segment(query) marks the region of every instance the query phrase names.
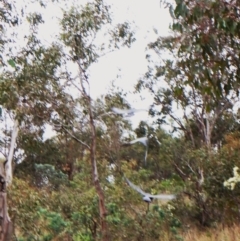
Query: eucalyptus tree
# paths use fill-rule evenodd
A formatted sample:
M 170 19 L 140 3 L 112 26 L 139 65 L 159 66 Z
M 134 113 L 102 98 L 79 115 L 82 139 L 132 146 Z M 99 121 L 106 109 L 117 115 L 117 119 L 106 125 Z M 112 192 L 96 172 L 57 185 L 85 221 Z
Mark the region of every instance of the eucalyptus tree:
M 208 211 L 207 205 L 210 199 L 206 198 L 207 180 L 210 163 L 216 153 L 215 145 L 223 141 L 223 132 L 227 134 L 226 127 L 230 131 L 237 123 L 233 124 L 227 119 L 238 116 L 232 111 L 239 99 L 239 88 L 240 84 L 239 73 L 239 53 L 240 5 L 239 1 L 212 1 L 176 0 L 173 4 L 169 1 L 161 1 L 168 6 L 172 18 L 171 29 L 171 35 L 166 37 L 159 36 L 156 40 L 148 45 L 149 70 L 136 86 L 139 90 L 147 87 L 156 99 L 151 113 L 156 116 L 159 124 L 166 123 L 173 124 L 173 130 L 180 132 L 179 143 L 170 151 L 175 170 L 184 181 L 186 185 L 191 184 L 189 189 L 195 202 L 201 212 L 202 223 L 206 222 Z M 182 134 L 185 140 L 181 138 Z
M 2 173 L 6 174 L 3 178 L 4 186 L 1 191 L 2 196 L 4 199 L 3 213 L 6 212 L 6 187 L 11 185 L 13 177 L 14 166 L 23 159 L 18 160 L 14 152 L 17 149 L 16 144 L 23 135 L 32 134 L 36 140 L 41 140 L 44 130 L 44 125 L 49 122 L 53 115 L 59 112 L 64 113 L 64 108 L 70 109 L 61 103 L 71 103 L 69 96 L 61 91 L 60 84 L 61 77 L 57 71 L 59 67 L 61 52 L 59 47 L 55 45 L 48 47 L 45 46 L 38 40 L 37 35 L 38 26 L 43 22 L 42 16 L 36 13 L 27 14 L 25 5 L 19 5 L 13 2 L 3 1 L 1 11 L 1 63 L 0 102 L 2 110 L 6 123 L 4 133 L 8 133 L 8 129 L 12 128 L 12 133 L 10 138 L 5 138 L 5 143 L 1 147 L 1 151 L 6 152 L 7 160 Z M 6 225 L 3 229 L 2 241 L 6 239 L 5 234 L 8 233 Z M 9 223 L 10 219 L 7 214 L 7 219 L 3 218 L 2 225 Z M 25 35 L 20 29 L 25 30 Z M 11 119 L 14 124 L 11 126 Z M 24 149 L 20 152 L 24 153 Z
M 11 239 L 12 232 L 13 230 L 11 221 L 8 213 L 7 204 L 7 200 L 6 187 L 11 184 L 12 178 L 12 162 L 16 140 L 18 135 L 18 121 L 15 117 L 10 143 L 9 146 L 8 151 L 1 148 L 2 152 L 6 154 L 7 158 L 5 158 L 6 162 L 4 162 L 4 165 L 1 165 L 1 188 L 0 192 L 1 214 L 1 231 L 0 240 L 7 240 Z M 8 45 L 11 40 L 6 30 L 11 28 L 13 31 L 10 36 L 12 37 L 20 19 L 17 13 L 14 5 L 10 2 L 6 1 L 2 1 L 2 4 L 0 12 L 0 22 L 1 26 L 0 31 L 1 32 L 0 45 L 1 53 L 0 58 L 1 66 L 1 70 L 9 66 L 14 66 L 14 61 L 10 58 L 11 51 L 6 54 L 5 49 L 6 45 L 11 50 L 11 46 Z M 1 117 L 2 119 L 3 109 L 1 105 Z M 1 93 L 1 97 L 3 98 L 3 93 Z M 3 83 L 3 81 L 0 82 Z
M 181 0 L 172 5 L 169 1 L 164 1 L 169 8 L 170 13 L 173 17 L 173 21 L 171 25 L 172 35 L 167 37 L 160 37 L 148 45 L 150 51 L 148 57 L 154 63 L 149 66 L 149 71 L 142 80 L 138 83 L 137 87 L 144 85 L 152 92 L 155 98 L 156 113 L 160 116 L 159 121 L 165 121 L 164 117 L 168 116 L 174 120 L 176 128 L 182 130 L 191 139 L 193 146 L 197 145 L 194 139 L 194 128 L 198 130 L 200 135 L 201 143 L 205 145 L 210 149 L 213 130 L 218 119 L 220 119 L 226 110 L 231 110 L 234 104 L 239 100 L 238 91 L 240 82 L 239 79 L 239 61 L 237 57 L 239 52 L 239 30 L 240 26 L 239 21 L 235 21 L 239 16 L 240 4 L 235 1 L 230 2 L 220 1 L 207 1 L 199 2 L 194 0 L 190 1 Z M 154 62 L 151 58 L 155 53 L 158 59 Z
M 102 240 L 109 240 L 109 236 L 106 218 L 107 214 L 104 195 L 100 182 L 98 170 L 98 163 L 96 151 L 97 149 L 97 133 L 95 116 L 93 106 L 93 101 L 90 94 L 90 89 L 95 87 L 89 84 L 90 67 L 99 60 L 99 58 L 108 52 L 118 48 L 122 45 L 130 46 L 134 39 L 128 23 L 119 24 L 114 28 L 111 27 L 111 20 L 109 8 L 104 2 L 100 0 L 87 3 L 85 6 L 79 6 L 77 3 L 68 10 L 64 11 L 61 23 L 61 38 L 60 40 L 64 47 L 63 52 L 66 62 L 66 70 L 72 65 L 76 72 L 74 77 L 70 71 L 66 72 L 66 79 L 72 88 L 76 88 L 77 92 L 75 99 L 75 106 L 73 106 L 74 112 L 78 114 L 80 118 L 71 119 L 67 117 L 70 121 L 71 129 L 68 128 L 69 124 L 65 125 L 59 117 L 55 123 L 59 124 L 65 131 L 89 152 L 90 156 L 92 172 L 92 177 L 94 185 L 99 201 L 99 208 Z M 83 140 L 76 135 L 79 129 L 89 132 L 89 136 Z

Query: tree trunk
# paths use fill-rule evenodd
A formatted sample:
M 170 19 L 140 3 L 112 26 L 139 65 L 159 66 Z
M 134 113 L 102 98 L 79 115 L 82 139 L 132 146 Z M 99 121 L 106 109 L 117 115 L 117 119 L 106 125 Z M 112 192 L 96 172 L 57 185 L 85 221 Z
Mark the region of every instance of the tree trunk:
M 208 113 L 206 113 L 206 127 L 205 138 L 207 149 L 210 150 L 211 148 L 211 133 L 210 118 L 210 114 Z
M 17 118 L 15 119 L 11 137 L 11 143 L 10 145 L 8 157 L 6 163 L 1 163 L 0 168 L 0 241 L 11 241 L 12 239 L 13 229 L 13 225 L 9 217 L 7 203 L 7 195 L 6 190 L 7 186 L 11 185 L 12 181 L 12 170 L 13 170 L 12 166 L 12 162 L 16 140 L 17 139 L 19 127 Z
M 106 221 L 107 211 L 105 205 L 105 200 L 103 191 L 100 184 L 97 166 L 96 155 L 96 131 L 93 116 L 92 110 L 92 106 L 90 94 L 88 96 L 88 94 L 84 86 L 84 81 L 88 84 L 89 84 L 87 78 L 87 77 L 82 70 L 81 63 L 78 59 L 77 64 L 78 62 L 79 72 L 79 76 L 81 85 L 82 93 L 86 101 L 86 103 L 88 107 L 89 118 L 91 131 L 91 138 L 90 153 L 91 163 L 92 173 L 92 177 L 94 184 L 95 189 L 97 193 L 99 201 L 99 211 L 100 215 L 101 231 L 102 241 L 110 241 L 109 237 L 107 219 Z
M 13 240 L 11 239 L 13 231 L 13 227 L 12 223 L 9 218 L 8 214 L 7 205 L 7 193 L 3 190 L 1 190 L 0 193 L 0 223 L 1 227 L 0 234 L 0 241 L 9 241 Z M 5 185 L 4 183 L 2 186 Z
M 7 186 L 11 185 L 13 177 L 13 158 L 14 150 L 19 129 L 19 124 L 17 119 L 15 119 L 13 128 L 11 138 L 11 142 L 8 156 L 7 161 L 5 165 L 6 183 Z
M 102 241 L 109 241 L 108 229 L 107 220 L 106 222 L 107 211 L 105 205 L 105 200 L 103 191 L 100 184 L 97 167 L 96 154 L 96 131 L 93 118 L 91 106 L 91 101 L 90 97 L 88 97 L 90 124 L 91 128 L 92 140 L 90 149 L 90 153 L 92 169 L 92 176 L 94 184 L 99 200 L 99 204 L 100 220 L 101 225 Z

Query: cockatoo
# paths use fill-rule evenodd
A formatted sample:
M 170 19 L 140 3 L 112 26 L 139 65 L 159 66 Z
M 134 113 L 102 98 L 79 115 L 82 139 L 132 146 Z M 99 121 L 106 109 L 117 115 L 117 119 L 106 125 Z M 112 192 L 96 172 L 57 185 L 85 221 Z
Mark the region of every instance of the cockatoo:
M 148 203 L 152 202 L 153 199 L 168 200 L 166 201 L 171 200 L 172 200 L 176 198 L 176 195 L 172 194 L 163 194 L 153 195 L 145 192 L 139 187 L 135 185 L 131 182 L 130 181 L 129 179 L 125 177 L 126 181 L 130 187 L 139 193 L 143 196 L 143 200 Z
M 146 166 L 147 159 L 148 149 L 148 137 L 144 136 L 146 137 L 143 137 L 137 138 L 129 142 L 123 144 L 123 146 L 126 146 L 134 144 L 138 142 L 139 142 L 145 146 L 146 147 L 144 161 Z
M 134 115 L 136 113 L 134 112 L 147 111 L 146 109 L 137 109 L 133 108 L 129 109 L 122 109 L 114 107 L 113 106 L 112 110 L 114 113 L 122 115 L 124 117 L 130 117 Z

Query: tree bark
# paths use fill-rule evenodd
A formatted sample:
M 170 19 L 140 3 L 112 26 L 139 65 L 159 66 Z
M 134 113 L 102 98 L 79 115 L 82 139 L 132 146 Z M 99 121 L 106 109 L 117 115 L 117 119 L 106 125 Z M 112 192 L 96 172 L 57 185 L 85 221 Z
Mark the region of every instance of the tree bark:
M 84 86 L 84 81 L 88 84 L 87 76 L 84 73 L 84 71 L 82 71 L 81 63 L 78 59 L 79 74 L 81 85 L 82 93 L 86 101 L 87 107 L 88 105 L 89 121 L 91 132 L 91 145 L 87 148 L 90 150 L 90 154 L 92 173 L 92 177 L 94 184 L 95 189 L 97 193 L 99 201 L 99 211 L 100 215 L 101 231 L 102 241 L 110 241 L 109 237 L 108 226 L 106 218 L 107 214 L 107 210 L 105 206 L 105 200 L 103 191 L 100 182 L 98 172 L 96 157 L 96 132 L 93 115 L 92 108 L 92 106 L 90 94 L 88 94 Z
M 107 213 L 107 211 L 105 205 L 105 200 L 103 191 L 100 184 L 97 166 L 96 155 L 96 131 L 93 118 L 91 106 L 91 101 L 90 97 L 88 97 L 90 124 L 91 128 L 92 140 L 90 148 L 90 153 L 92 169 L 92 176 L 95 188 L 98 195 L 99 200 L 99 204 L 100 220 L 101 226 L 102 240 L 105 241 L 109 241 L 108 227 L 106 219 Z
M 11 137 L 11 141 L 7 160 L 5 164 L 1 163 L 0 168 L 0 241 L 11 241 L 12 239 L 13 229 L 13 225 L 9 217 L 7 203 L 7 195 L 6 190 L 7 186 L 11 185 L 13 177 L 12 178 L 13 172 L 12 174 L 13 166 L 12 168 L 13 163 L 12 162 L 16 140 L 18 135 L 19 126 L 18 121 L 19 120 L 15 119 Z
M 208 151 L 209 150 L 211 149 L 211 129 L 212 129 L 210 125 L 211 125 L 210 122 L 210 114 L 208 113 L 206 113 L 206 128 L 205 135 L 206 133 L 205 138 Z
M 7 161 L 5 165 L 6 181 L 5 179 L 7 187 L 8 186 L 11 185 L 13 177 L 13 164 L 12 162 L 14 151 L 15 146 L 17 137 L 18 135 L 19 128 L 19 124 L 17 119 L 15 119 L 13 128 L 11 138 L 11 142 L 8 156 Z
M 1 227 L 0 234 L 0 241 L 11 241 L 11 239 L 13 231 L 13 227 L 12 223 L 9 218 L 8 214 L 7 203 L 7 193 L 3 190 L 1 190 L 0 193 L 0 223 Z

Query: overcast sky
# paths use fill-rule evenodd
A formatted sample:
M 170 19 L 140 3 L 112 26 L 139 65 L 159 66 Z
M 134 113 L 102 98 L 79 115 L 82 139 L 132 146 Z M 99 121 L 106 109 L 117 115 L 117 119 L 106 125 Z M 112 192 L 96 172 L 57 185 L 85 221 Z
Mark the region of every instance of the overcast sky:
M 126 91 L 132 92 L 139 78 L 143 76 L 147 69 L 148 64 L 145 58 L 147 44 L 155 40 L 160 35 L 164 36 L 169 35 L 169 26 L 171 19 L 168 9 L 161 8 L 159 0 L 144 1 L 134 0 L 125 1 L 107 0 L 106 2 L 112 5 L 112 10 L 115 23 L 120 23 L 126 21 L 128 21 L 135 26 L 136 41 L 132 44 L 131 48 L 125 48 L 107 55 L 92 67 L 91 72 L 91 94 L 93 97 L 106 92 L 112 80 L 116 80 L 113 82 L 118 86 Z M 139 108 L 148 108 L 153 100 L 146 90 L 142 94 L 138 95 L 129 94 L 127 98 L 132 107 Z M 149 120 L 148 113 L 140 112 L 130 119 L 133 121 L 134 128 L 138 125 L 139 120 Z M 120 77 L 116 79 L 118 73 Z
M 105 56 L 96 64 L 92 66 L 90 79 L 91 85 L 91 94 L 94 97 L 105 92 L 111 81 L 116 79 L 117 74 L 121 77 L 116 80 L 116 84 L 130 91 L 132 87 L 137 81 L 147 70 L 147 62 L 145 58 L 146 53 L 145 50 L 148 43 L 156 39 L 160 35 L 165 36 L 169 34 L 169 25 L 171 21 L 171 18 L 167 8 L 164 9 L 160 4 L 160 0 L 153 0 L 149 1 L 145 0 L 130 0 L 126 1 L 116 0 L 104 0 L 107 4 L 111 5 L 113 24 L 121 23 L 128 21 L 134 27 L 136 41 L 132 44 L 131 48 L 126 48 L 116 51 Z M 18 11 L 19 11 L 18 15 L 21 16 L 21 12 L 20 8 L 25 5 L 25 13 L 36 12 L 42 14 L 46 24 L 40 25 L 39 30 L 39 35 L 41 39 L 50 44 L 51 40 L 55 40 L 54 38 L 60 31 L 58 23 L 62 16 L 61 12 L 60 3 L 57 2 L 49 3 L 47 8 L 40 8 L 37 4 L 30 0 L 22 1 L 13 1 L 19 5 Z M 20 50 L 23 43 L 24 45 L 24 36 L 29 31 L 26 20 L 18 32 L 19 38 L 18 47 Z M 78 2 L 83 5 L 88 0 L 82 0 Z M 97 85 L 97 88 L 94 87 L 101 79 L 101 85 Z M 68 3 L 70 7 L 71 0 Z M 12 31 L 16 31 L 14 28 Z
M 160 0 L 153 0 L 149 1 L 145 0 L 130 0 L 126 1 L 116 0 L 104 0 L 107 4 L 111 5 L 111 9 L 113 21 L 113 24 L 123 23 L 123 22 L 128 21 L 134 27 L 136 41 L 132 44 L 131 48 L 124 48 L 109 54 L 101 58 L 96 64 L 91 67 L 91 74 L 90 78 L 91 88 L 91 93 L 92 97 L 95 97 L 106 92 L 112 80 L 115 80 L 115 84 L 129 91 L 133 90 L 133 86 L 137 81 L 147 70 L 147 62 L 145 58 L 146 53 L 145 50 L 148 43 L 156 39 L 160 35 L 165 36 L 169 34 L 169 26 L 171 19 L 168 9 L 164 9 L 160 4 Z M 40 11 L 44 14 L 44 18 L 47 24 L 39 28 L 40 34 L 44 40 L 48 40 L 52 36 L 59 30 L 57 26 L 59 17 L 61 19 L 61 12 L 56 3 L 51 3 L 47 9 L 42 9 L 36 10 L 34 5 L 30 8 L 32 11 Z M 87 0 L 81 0 L 82 5 Z M 57 20 L 55 17 L 59 16 Z M 115 78 L 119 75 L 118 79 Z
M 126 91 L 133 92 L 134 86 L 138 80 L 147 70 L 147 62 L 145 58 L 146 54 L 146 48 L 148 43 L 155 40 L 160 35 L 164 36 L 169 35 L 169 26 L 171 22 L 171 18 L 168 9 L 164 9 L 160 4 L 160 0 L 153 0 L 149 1 L 145 0 L 130 0 L 126 1 L 114 0 L 104 0 L 107 4 L 111 5 L 113 24 L 122 23 L 126 21 L 133 24 L 132 25 L 135 31 L 135 36 L 136 40 L 130 48 L 124 48 L 109 54 L 103 57 L 95 64 L 90 68 L 90 78 L 91 96 L 94 98 L 102 94 L 105 94 L 110 87 L 111 82 L 114 80 L 115 85 L 118 86 Z M 148 108 L 153 101 L 147 91 L 146 91 L 139 95 L 128 94 L 127 100 L 135 108 Z M 147 112 L 139 112 L 131 119 L 135 128 L 137 126 L 140 120 L 148 121 L 149 117 Z M 55 22 L 50 20 L 52 24 L 52 31 L 56 30 Z M 47 31 L 51 31 L 51 27 L 48 25 Z M 50 17 L 52 12 L 52 11 L 48 9 Z M 46 28 L 41 31 L 46 33 Z
M 160 4 L 160 0 L 153 0 L 149 1 L 145 0 L 130 0 L 126 1 L 116 0 L 105 0 L 105 2 L 111 6 L 113 20 L 113 24 L 122 23 L 126 21 L 133 24 L 136 41 L 132 44 L 131 48 L 124 48 L 109 54 L 103 57 L 95 64 L 90 68 L 90 78 L 91 96 L 94 98 L 102 94 L 105 94 L 110 87 L 111 82 L 114 80 L 115 85 L 125 90 L 123 91 L 133 92 L 134 86 L 138 80 L 147 70 L 147 62 L 145 58 L 146 54 L 146 48 L 148 43 L 155 40 L 160 35 L 164 36 L 169 35 L 169 27 L 171 19 L 168 9 L 164 9 Z M 143 108 L 148 109 L 153 100 L 150 96 L 147 91 L 146 91 L 139 95 L 129 94 L 128 93 L 127 100 L 134 108 Z M 138 112 L 135 116 L 130 118 L 134 127 L 137 127 L 139 121 L 143 120 L 149 122 L 150 120 L 147 112 Z M 54 21 L 50 21 L 52 24 L 52 30 L 56 29 Z M 47 31 L 51 31 L 49 24 Z M 49 16 L 51 16 L 52 11 L 49 12 Z M 41 30 L 46 33 L 46 29 Z
M 106 2 L 112 5 L 112 10 L 115 24 L 116 23 L 128 21 L 135 26 L 136 41 L 132 44 L 131 48 L 125 48 L 110 54 L 106 56 L 92 68 L 91 75 L 92 83 L 99 81 L 99 76 L 101 76 L 101 80 L 104 84 L 100 88 L 92 88 L 92 93 L 94 97 L 99 92 L 103 92 L 111 80 L 115 79 L 117 74 L 119 74 L 120 78 L 116 80 L 116 84 L 126 89 L 128 87 L 130 91 L 137 81 L 147 70 L 147 62 L 145 58 L 146 53 L 145 50 L 148 43 L 156 39 L 158 35 L 154 32 L 157 31 L 159 35 L 168 35 L 169 30 L 169 26 L 171 19 L 168 10 L 160 7 L 160 0 L 143 1 L 131 0 L 125 1 L 107 0 Z
M 107 4 L 111 5 L 113 24 L 122 23 L 126 21 L 133 24 L 136 41 L 132 44 L 131 48 L 125 48 L 109 54 L 100 59 L 98 63 L 94 64 L 91 68 L 90 78 L 91 96 L 94 98 L 102 94 L 106 93 L 109 88 L 111 81 L 115 80 L 115 84 L 126 91 L 133 92 L 133 88 L 137 81 L 147 70 L 147 62 L 145 58 L 146 53 L 145 50 L 148 43 L 154 40 L 160 35 L 165 36 L 169 34 L 169 26 L 171 19 L 168 9 L 164 9 L 160 4 L 160 0 L 153 0 L 149 1 L 145 0 L 130 0 L 126 1 L 116 0 L 104 0 Z M 45 9 L 38 7 L 30 1 L 15 1 L 20 6 L 25 5 L 26 12 L 38 12 L 43 14 L 46 24 L 39 27 L 39 33 L 42 39 L 47 43 L 59 31 L 58 22 L 61 17 L 61 12 L 57 2 L 52 3 Z M 146 92 L 144 92 L 139 96 L 129 94 L 127 100 L 131 103 L 132 107 L 139 108 L 148 108 L 151 103 L 152 105 L 152 100 Z M 139 120 L 148 120 L 148 114 L 138 113 L 135 118 L 132 118 L 136 126 Z M 24 34 L 29 30 L 24 23 L 20 32 L 19 33 L 19 39 L 23 39 Z M 88 0 L 81 0 L 81 5 Z M 19 48 L 20 50 L 21 41 L 19 41 Z M 20 9 L 19 11 L 19 17 L 21 14 Z

